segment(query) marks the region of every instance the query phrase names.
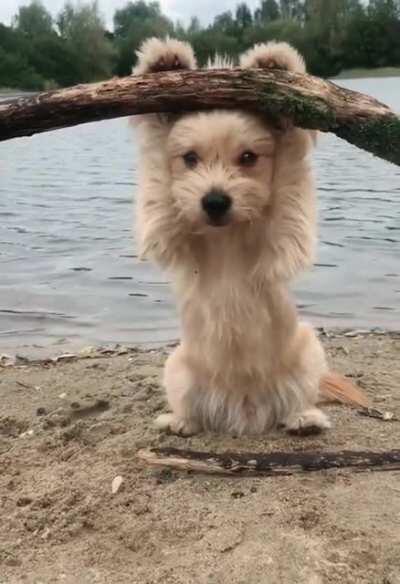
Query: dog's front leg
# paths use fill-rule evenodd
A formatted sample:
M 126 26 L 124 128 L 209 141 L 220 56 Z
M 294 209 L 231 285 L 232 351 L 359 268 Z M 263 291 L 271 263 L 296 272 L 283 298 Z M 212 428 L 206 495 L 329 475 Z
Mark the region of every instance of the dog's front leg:
M 329 419 L 325 413 L 317 407 L 320 397 L 320 383 L 323 376 L 328 370 L 324 350 L 312 327 L 302 322 L 298 327 L 294 343 L 291 348 L 295 365 L 290 378 L 284 382 L 283 390 L 281 395 L 288 408 L 281 425 L 290 433 L 305 435 L 318 433 L 331 427 Z
M 285 420 L 284 427 L 288 433 L 300 436 L 306 436 L 319 433 L 327 429 L 331 428 L 331 423 L 325 413 L 318 408 L 314 407 L 314 408 L 305 409 L 304 411 L 293 414 Z
M 186 238 L 170 193 L 169 184 L 170 174 L 169 161 L 166 153 L 168 137 L 176 115 L 164 114 L 149 114 L 132 117 L 132 123 L 137 126 L 140 146 L 140 161 L 139 165 L 140 183 L 137 195 L 136 230 L 140 258 L 151 258 L 161 266 L 170 268 L 185 251 Z M 183 69 L 192 69 L 196 67 L 196 62 L 191 45 L 172 39 L 161 40 L 154 37 L 143 43 L 138 53 L 138 62 L 133 72 L 136 75 Z
M 201 429 L 200 425 L 196 417 L 196 413 L 192 405 L 192 396 L 194 391 L 196 391 L 196 381 L 194 373 L 186 362 L 184 350 L 184 346 L 179 346 L 170 356 L 166 363 L 164 373 L 164 384 L 166 391 L 168 400 L 172 413 L 160 415 L 156 421 L 156 426 L 161 430 L 165 430 L 177 435 L 188 436 L 198 433 Z

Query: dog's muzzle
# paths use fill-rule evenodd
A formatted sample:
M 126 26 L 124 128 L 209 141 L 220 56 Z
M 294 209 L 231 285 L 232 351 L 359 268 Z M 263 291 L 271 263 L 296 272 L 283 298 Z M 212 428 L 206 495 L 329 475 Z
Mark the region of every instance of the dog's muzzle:
M 207 215 L 210 224 L 216 226 L 224 226 L 228 221 L 228 212 L 232 205 L 232 200 L 230 196 L 225 193 L 222 189 L 212 189 L 205 195 L 203 197 L 201 201 L 202 208 Z

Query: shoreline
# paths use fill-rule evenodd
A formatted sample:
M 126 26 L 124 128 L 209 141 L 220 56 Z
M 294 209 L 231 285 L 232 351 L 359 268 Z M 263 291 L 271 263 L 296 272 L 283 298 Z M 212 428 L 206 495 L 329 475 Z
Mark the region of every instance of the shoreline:
M 332 78 L 333 81 L 340 80 L 364 79 L 379 78 L 395 78 L 400 77 L 400 67 L 381 67 L 383 68 L 367 69 L 363 68 L 357 69 L 357 68 L 341 71 L 336 77 Z
M 60 346 L 54 345 L 43 346 L 23 344 L 13 350 L 0 349 L 0 368 L 23 364 L 31 365 L 62 362 L 93 358 L 118 356 L 137 353 L 145 353 L 161 351 L 175 347 L 179 344 L 179 338 L 166 342 L 123 344 L 118 343 L 91 345 L 84 346 L 76 343 L 65 343 L 64 350 L 60 350 Z M 320 338 L 332 339 L 337 338 L 347 339 L 369 337 L 386 337 L 394 339 L 400 339 L 400 329 L 385 329 L 378 327 L 367 328 L 337 327 L 325 327 L 315 326 L 314 328 Z

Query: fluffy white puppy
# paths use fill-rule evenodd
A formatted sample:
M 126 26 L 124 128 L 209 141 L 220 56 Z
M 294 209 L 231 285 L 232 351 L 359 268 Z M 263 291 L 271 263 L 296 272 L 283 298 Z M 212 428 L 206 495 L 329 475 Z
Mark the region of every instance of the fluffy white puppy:
M 323 349 L 312 328 L 299 322 L 295 304 L 289 290 L 290 281 L 313 263 L 316 238 L 316 194 L 310 158 L 313 148 L 313 133 L 291 126 L 279 131 L 260 116 L 242 111 L 214 111 L 176 115 L 146 115 L 139 119 L 141 155 L 137 218 L 137 230 L 142 255 L 152 259 L 168 271 L 174 283 L 180 311 L 182 332 L 181 344 L 168 359 L 165 369 L 164 382 L 172 413 L 159 416 L 158 426 L 183 435 L 209 430 L 237 434 L 261 434 L 279 425 L 292 432 L 306 433 L 330 428 L 328 417 L 318 407 L 322 388 L 335 391 L 335 380 L 329 373 Z M 196 68 L 196 60 L 190 45 L 171 39 L 149 39 L 141 48 L 134 74 Z M 304 60 L 295 49 L 285 43 L 274 42 L 256 46 L 241 57 L 242 68 L 263 67 L 305 72 Z M 229 64 L 218 58 L 213 65 Z

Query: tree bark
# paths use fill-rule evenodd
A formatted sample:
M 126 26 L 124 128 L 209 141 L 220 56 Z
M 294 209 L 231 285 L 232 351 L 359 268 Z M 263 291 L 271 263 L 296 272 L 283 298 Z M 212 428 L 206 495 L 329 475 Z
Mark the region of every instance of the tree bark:
M 274 122 L 286 117 L 299 127 L 331 132 L 357 146 L 400 166 L 400 118 L 386 106 L 372 98 L 337 86 L 331 82 L 307 75 L 300 75 L 283 71 L 249 70 L 207 70 L 171 72 L 112 80 L 96 84 L 79 86 L 6 101 L 0 103 L 0 141 L 98 120 L 141 114 L 163 112 L 178 112 L 221 108 L 226 109 L 239 108 L 261 113 Z
M 138 452 L 138 458 L 148 465 L 182 471 L 190 471 L 205 474 L 236 476 L 277 476 L 288 475 L 332 469 L 351 469 L 357 472 L 366 471 L 400 471 L 400 450 L 395 450 L 383 452 L 356 451 L 322 452 L 280 452 L 264 454 L 260 453 L 245 453 L 229 452 L 221 454 L 206 452 L 199 452 L 169 448 L 147 449 Z

